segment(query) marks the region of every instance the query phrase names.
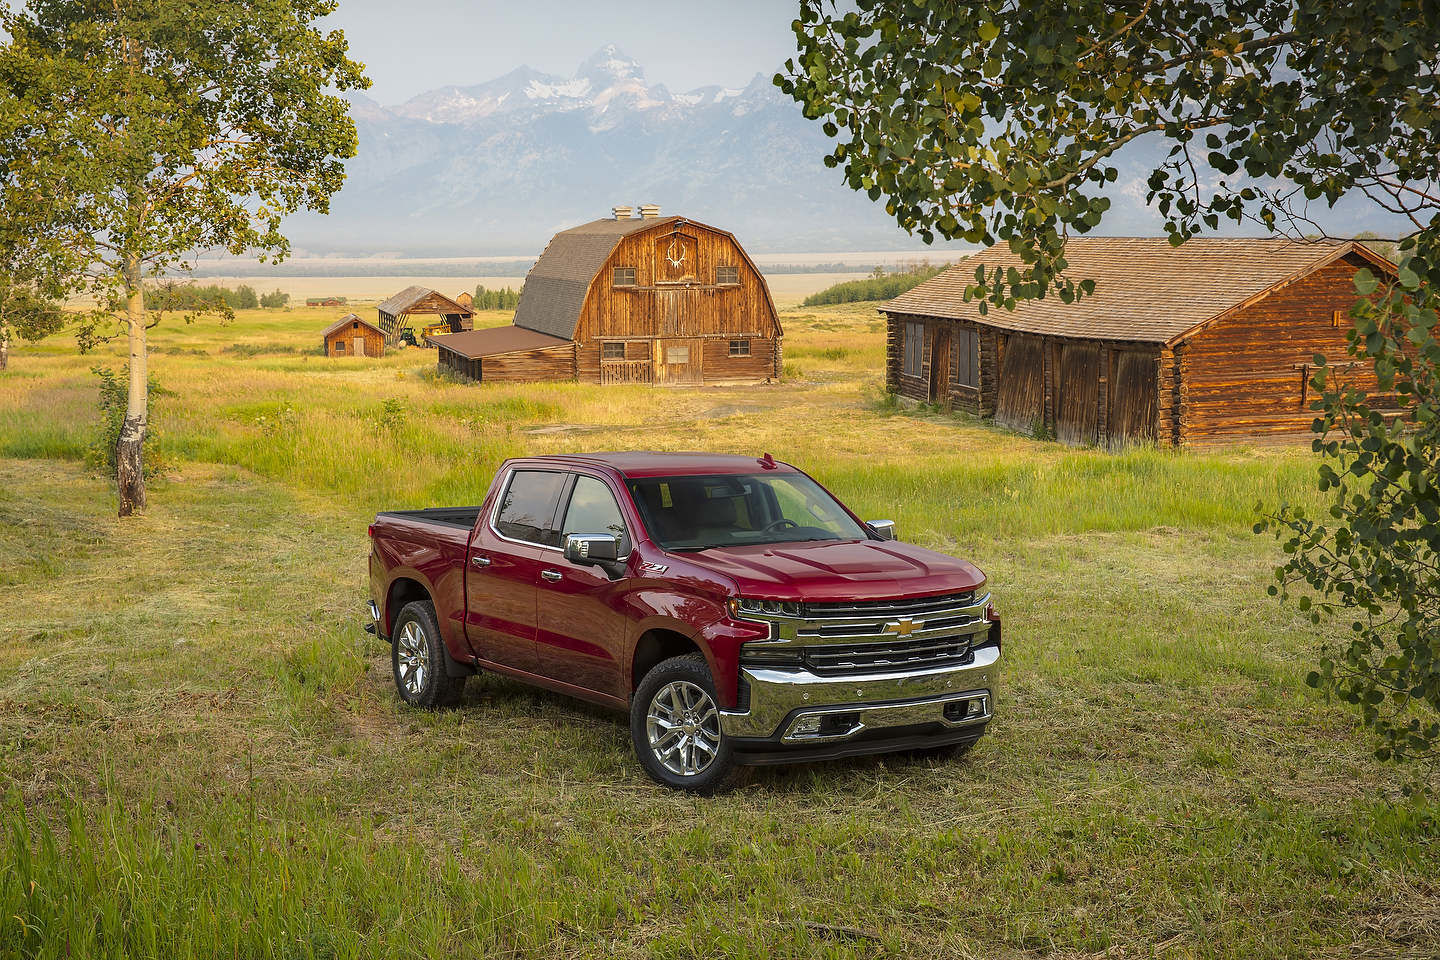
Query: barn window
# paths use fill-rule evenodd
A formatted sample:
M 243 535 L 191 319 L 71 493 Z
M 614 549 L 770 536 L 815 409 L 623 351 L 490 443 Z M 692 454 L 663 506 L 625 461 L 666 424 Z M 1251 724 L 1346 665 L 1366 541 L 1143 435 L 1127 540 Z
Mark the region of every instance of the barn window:
M 739 284 L 738 266 L 725 266 L 724 265 L 716 267 L 716 284 Z
M 337 340 L 334 345 L 336 354 L 341 354 L 345 353 L 345 342 L 342 340 Z
M 636 269 L 633 267 L 615 267 L 613 270 L 613 286 L 636 286 Z
M 961 327 L 956 332 L 957 367 L 956 384 L 961 386 L 979 387 L 979 349 L 978 330 Z
M 746 339 L 729 340 L 729 357 L 749 357 L 751 354 L 750 340 Z
M 358 330 L 359 328 L 359 323 L 357 320 L 356 322 L 352 322 L 352 329 L 354 330 Z
M 665 352 L 665 360 L 666 364 L 675 365 L 684 365 L 690 363 L 690 348 L 687 346 L 668 346 Z
M 908 322 L 904 324 L 903 341 L 903 374 L 907 376 L 918 377 L 922 375 L 922 368 L 924 324 L 914 322 Z
M 626 356 L 626 344 L 622 341 L 607 341 L 602 344 L 602 359 L 607 360 L 624 360 Z

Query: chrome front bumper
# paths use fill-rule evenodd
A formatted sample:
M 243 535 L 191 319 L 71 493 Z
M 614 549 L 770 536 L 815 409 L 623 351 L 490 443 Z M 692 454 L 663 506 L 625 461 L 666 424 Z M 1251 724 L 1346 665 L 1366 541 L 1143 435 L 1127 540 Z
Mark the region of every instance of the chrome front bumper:
M 772 740 L 788 745 L 838 743 L 877 729 L 927 724 L 956 728 L 984 725 L 991 717 L 993 702 L 991 692 L 1001 651 L 995 645 L 976 648 L 972 662 L 963 666 L 923 669 L 906 672 L 877 672 L 840 677 L 820 676 L 802 668 L 741 667 L 741 682 L 749 691 L 745 710 L 721 711 L 721 729 L 727 737 Z

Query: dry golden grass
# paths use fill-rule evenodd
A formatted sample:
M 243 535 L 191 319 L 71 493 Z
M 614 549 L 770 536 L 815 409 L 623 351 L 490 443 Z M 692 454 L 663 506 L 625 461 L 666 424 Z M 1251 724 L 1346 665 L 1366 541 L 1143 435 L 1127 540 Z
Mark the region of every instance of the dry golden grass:
M 1062 448 L 933 411 L 900 411 L 880 393 L 883 334 L 872 304 L 786 312 L 786 378 L 781 384 L 699 389 L 457 384 L 434 375 L 434 353 L 410 349 L 376 360 L 323 358 L 317 336 L 334 311 L 286 310 L 156 331 L 159 451 L 167 465 L 145 517 L 115 520 L 112 489 L 82 463 L 94 427 L 92 362 L 61 341 L 19 349 L 0 387 L 0 675 L 0 773 L 11 791 L 10 826 L 32 825 L 0 854 L 0 957 L 819 956 L 1429 957 L 1440 954 L 1440 809 L 1399 796 L 1407 775 L 1377 763 L 1348 715 L 1301 684 L 1318 639 L 1300 616 L 1264 596 L 1277 548 L 1248 532 L 1256 500 L 1314 500 L 1310 454 L 1296 449 L 1103 452 Z M 367 522 L 377 509 L 478 501 L 500 459 L 513 454 L 632 447 L 770 452 L 806 467 L 866 516 L 894 516 L 906 539 L 971 557 L 990 574 L 1006 618 L 1006 664 L 993 731 L 967 760 L 950 766 L 890 757 L 758 772 L 734 794 L 703 801 L 654 788 L 636 767 L 623 723 L 604 712 L 489 677 L 470 683 L 460 709 L 432 714 L 401 709 L 390 686 L 388 651 L 362 632 Z

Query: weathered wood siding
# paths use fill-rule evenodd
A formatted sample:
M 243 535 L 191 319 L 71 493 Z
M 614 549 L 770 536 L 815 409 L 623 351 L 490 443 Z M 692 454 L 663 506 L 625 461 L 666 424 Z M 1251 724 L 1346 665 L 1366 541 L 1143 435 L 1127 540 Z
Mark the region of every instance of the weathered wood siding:
M 479 382 L 522 382 L 575 379 L 575 348 L 573 344 L 565 344 L 525 351 L 518 351 L 477 358 L 467 358 L 442 346 L 438 348 L 438 366 L 462 377 Z
M 1348 257 L 1320 269 L 1237 310 L 1188 339 L 1176 355 L 1180 392 L 1173 400 L 1178 406 L 1180 443 L 1203 444 L 1241 438 L 1308 437 L 1315 414 L 1309 407 L 1314 398 L 1307 383 L 1314 372 L 1313 355 L 1321 354 L 1358 386 L 1374 391 L 1376 383 L 1372 366 L 1352 368 L 1346 349 L 1346 334 L 1352 322 L 1347 314 L 1355 299 L 1353 276 L 1363 262 Z
M 998 423 L 1026 433 L 1034 432 L 1046 420 L 1043 357 L 1045 344 L 1037 337 L 1010 334 L 1004 337 L 999 365 L 999 378 L 995 419 Z
M 384 334 L 360 322 L 352 322 L 351 326 L 331 333 L 324 338 L 325 353 L 330 356 L 354 356 L 353 343 L 356 338 L 363 337 L 365 344 L 365 355 L 370 358 L 383 356 L 386 344 Z M 343 343 L 343 351 L 338 345 Z
M 622 238 L 592 282 L 576 327 L 578 377 L 587 382 L 651 382 L 635 371 L 629 361 L 659 357 L 651 376 L 655 382 L 699 382 L 778 378 L 781 328 L 763 277 L 731 236 L 688 222 L 665 224 Z M 663 361 L 664 344 L 693 343 L 695 357 L 680 373 L 668 372 Z M 629 341 L 623 368 L 602 359 L 602 341 Z M 635 284 L 616 286 L 613 281 L 615 267 L 634 268 Z M 729 340 L 749 340 L 751 356 L 730 358 Z M 719 268 L 733 268 L 736 282 L 719 282 Z
M 996 400 L 996 377 L 999 343 L 992 328 L 950 320 L 896 315 L 887 317 L 886 385 L 889 391 L 905 397 L 983 416 L 993 416 Z M 904 373 L 904 351 L 906 323 L 918 323 L 923 327 L 922 361 L 919 376 Z M 976 330 L 978 339 L 977 385 L 962 384 L 960 372 L 964 363 L 961 331 Z M 937 343 L 944 345 L 944 355 L 937 361 L 944 369 L 936 369 L 937 359 L 935 353 Z

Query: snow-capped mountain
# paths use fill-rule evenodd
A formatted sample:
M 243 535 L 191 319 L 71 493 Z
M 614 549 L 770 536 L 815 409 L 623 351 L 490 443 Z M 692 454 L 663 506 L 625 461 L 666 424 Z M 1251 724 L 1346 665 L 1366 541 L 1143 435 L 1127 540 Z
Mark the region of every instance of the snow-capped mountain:
M 873 250 L 915 247 L 878 204 L 846 187 L 840 172 L 822 165 L 832 142 L 763 74 L 742 88 L 707 86 L 676 94 L 647 81 L 641 63 L 608 44 L 581 63 L 571 76 L 553 76 L 524 66 L 478 85 L 441 87 L 389 108 L 361 95 L 351 97 L 360 140 L 358 156 L 347 164 L 347 185 L 332 201 L 331 215 L 294 217 L 289 230 L 296 247 L 323 253 L 401 251 L 410 256 L 477 256 L 536 253 L 557 229 L 607 215 L 612 204 L 660 203 L 665 213 L 678 213 L 731 230 L 753 251 Z M 1155 158 L 1132 151 L 1117 159 L 1123 175 L 1103 227 L 1106 233 L 1155 233 L 1159 223 L 1144 205 L 1144 178 Z

